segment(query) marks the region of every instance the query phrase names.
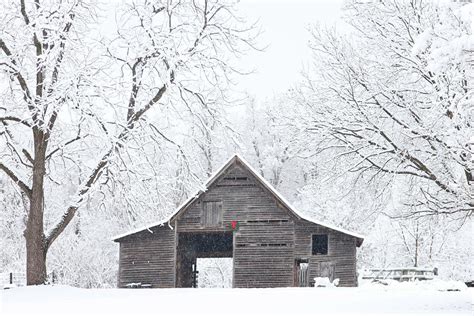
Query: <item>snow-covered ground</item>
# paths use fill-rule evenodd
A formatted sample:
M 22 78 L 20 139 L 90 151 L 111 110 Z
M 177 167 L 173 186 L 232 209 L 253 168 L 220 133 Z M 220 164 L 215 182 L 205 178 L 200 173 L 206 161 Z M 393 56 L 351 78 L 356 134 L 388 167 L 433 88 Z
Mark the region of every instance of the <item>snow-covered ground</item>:
M 474 289 L 464 289 L 460 291 L 442 291 L 409 287 L 391 287 L 329 288 L 289 288 L 265 289 L 81 289 L 64 286 L 38 286 L 34 287 L 22 287 L 6 290 L 0 290 L 0 315 L 49 315 L 220 315 L 379 315 L 383 314 L 398 315 L 473 315 Z

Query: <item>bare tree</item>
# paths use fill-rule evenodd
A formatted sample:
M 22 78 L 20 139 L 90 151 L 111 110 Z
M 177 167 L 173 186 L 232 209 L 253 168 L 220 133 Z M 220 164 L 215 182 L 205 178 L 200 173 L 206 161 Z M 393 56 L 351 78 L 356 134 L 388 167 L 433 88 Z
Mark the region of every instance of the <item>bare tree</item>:
M 462 13 L 464 6 L 452 3 L 442 4 L 412 0 L 401 2 L 397 1 L 369 2 L 349 1 L 346 6 L 347 21 L 352 27 L 351 35 L 341 35 L 333 30 L 326 30 L 316 27 L 311 29 L 312 37 L 311 48 L 314 53 L 314 67 L 306 75 L 306 83 L 300 94 L 300 104 L 303 109 L 299 119 L 306 128 L 302 136 L 306 143 L 310 136 L 314 145 L 309 148 L 311 153 L 331 152 L 335 161 L 345 161 L 345 171 L 357 174 L 363 182 L 379 186 L 382 179 L 386 184 L 401 178 L 409 178 L 416 183 L 412 212 L 418 216 L 425 215 L 448 214 L 453 218 L 464 220 L 472 216 L 474 210 L 473 185 L 474 155 L 473 98 L 472 89 L 468 89 L 469 55 L 466 38 L 472 37 L 468 15 Z
M 27 284 L 43 284 L 46 279 L 46 258 L 48 250 L 72 220 L 83 202 L 100 178 L 114 176 L 107 173 L 109 164 L 127 151 L 130 139 L 138 144 L 144 133 L 174 145 L 179 149 L 180 145 L 153 123 L 170 111 L 179 112 L 185 107 L 180 99 L 199 98 L 200 92 L 210 86 L 215 87 L 224 95 L 231 75 L 237 71 L 231 64 L 231 58 L 252 47 L 251 27 L 247 27 L 235 16 L 234 3 L 225 1 L 137 1 L 119 9 L 117 36 L 113 41 L 97 38 L 95 26 L 99 25 L 94 1 L 79 0 L 63 1 L 20 0 L 1 3 L 2 20 L 0 26 L 0 85 L 3 97 L 0 104 L 0 169 L 17 185 L 28 201 L 26 232 Z M 70 193 L 64 205 L 53 201 L 67 180 Z M 54 211 L 59 208 L 64 210 L 56 220 L 45 223 L 45 210 Z M 76 177 L 76 182 L 69 182 L 69 177 Z

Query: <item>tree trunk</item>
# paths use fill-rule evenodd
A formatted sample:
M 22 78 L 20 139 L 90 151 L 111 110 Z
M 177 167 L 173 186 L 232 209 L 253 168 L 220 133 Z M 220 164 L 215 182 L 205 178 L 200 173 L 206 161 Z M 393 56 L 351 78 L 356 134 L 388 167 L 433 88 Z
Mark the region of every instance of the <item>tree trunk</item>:
M 38 285 L 43 284 L 47 281 L 46 264 L 46 252 L 43 241 L 42 234 L 28 232 L 26 238 L 26 246 L 27 254 L 26 259 L 27 281 L 27 285 Z
M 43 132 L 37 130 L 34 134 L 34 151 L 35 153 L 33 165 L 32 192 L 30 203 L 28 219 L 25 233 L 27 256 L 27 262 L 26 267 L 27 273 L 27 285 L 35 285 L 44 284 L 47 278 L 46 267 L 46 258 L 47 248 L 45 240 L 43 223 L 44 213 L 44 187 L 46 143 Z

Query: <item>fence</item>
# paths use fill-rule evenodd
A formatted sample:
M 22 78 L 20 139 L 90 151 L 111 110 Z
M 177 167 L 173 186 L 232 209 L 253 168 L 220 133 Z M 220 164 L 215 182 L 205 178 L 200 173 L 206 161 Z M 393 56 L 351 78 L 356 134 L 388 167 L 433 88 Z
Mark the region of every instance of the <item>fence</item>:
M 372 269 L 364 270 L 362 274 L 362 279 L 365 279 L 374 281 L 381 280 L 390 279 L 398 281 L 414 281 L 431 280 L 435 278 L 438 274 L 438 268 L 425 268 L 409 267 L 407 268 L 396 268 L 376 269 Z
M 25 273 L 15 272 L 2 272 L 4 273 L 0 273 L 0 286 L 9 285 L 25 286 L 26 284 L 26 275 Z

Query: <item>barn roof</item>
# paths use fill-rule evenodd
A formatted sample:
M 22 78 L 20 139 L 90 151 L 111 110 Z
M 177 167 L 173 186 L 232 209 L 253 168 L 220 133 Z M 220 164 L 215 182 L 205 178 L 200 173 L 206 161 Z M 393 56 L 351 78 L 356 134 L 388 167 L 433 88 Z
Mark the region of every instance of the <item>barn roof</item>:
M 169 223 L 177 217 L 181 213 L 184 211 L 197 199 L 230 167 L 236 162 L 239 162 L 245 168 L 285 207 L 299 219 L 303 219 L 321 226 L 355 237 L 357 240 L 357 246 L 361 245 L 364 239 L 364 236 L 335 226 L 331 224 L 320 222 L 300 213 L 266 180 L 243 158 L 240 155 L 236 154 L 229 159 L 208 179 L 204 185 L 205 189 L 203 190 L 199 190 L 180 205 L 173 213 L 163 220 L 154 222 L 147 225 L 116 236 L 112 238 L 115 242 L 127 236 L 147 230 L 157 226 L 162 226 L 167 223 L 172 228 Z

